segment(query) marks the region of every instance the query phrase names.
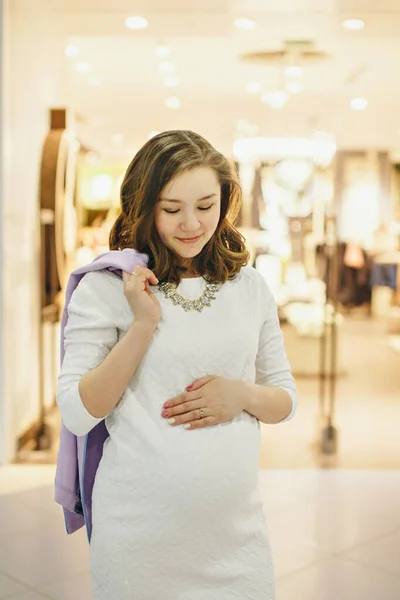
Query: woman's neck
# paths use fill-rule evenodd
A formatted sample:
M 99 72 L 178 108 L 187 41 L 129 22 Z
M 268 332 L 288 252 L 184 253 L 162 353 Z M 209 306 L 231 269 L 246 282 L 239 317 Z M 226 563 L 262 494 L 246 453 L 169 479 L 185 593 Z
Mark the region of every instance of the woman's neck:
M 181 274 L 181 278 L 183 279 L 188 278 L 194 278 L 201 277 L 201 273 L 200 275 L 197 270 L 192 267 L 191 265 L 184 264 L 178 267 Z

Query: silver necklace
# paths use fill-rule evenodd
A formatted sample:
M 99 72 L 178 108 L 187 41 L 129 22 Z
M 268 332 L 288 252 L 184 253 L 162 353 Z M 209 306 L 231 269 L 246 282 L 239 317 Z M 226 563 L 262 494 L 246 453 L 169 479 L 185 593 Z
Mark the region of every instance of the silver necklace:
M 159 284 L 159 289 L 163 292 L 165 296 L 173 301 L 174 305 L 181 305 L 186 312 L 193 310 L 200 312 L 206 307 L 211 305 L 212 300 L 215 300 L 216 296 L 215 295 L 218 290 L 219 292 L 219 286 L 210 282 L 206 282 L 206 288 L 202 296 L 195 300 L 189 300 L 185 298 L 176 291 L 176 286 L 167 282 Z

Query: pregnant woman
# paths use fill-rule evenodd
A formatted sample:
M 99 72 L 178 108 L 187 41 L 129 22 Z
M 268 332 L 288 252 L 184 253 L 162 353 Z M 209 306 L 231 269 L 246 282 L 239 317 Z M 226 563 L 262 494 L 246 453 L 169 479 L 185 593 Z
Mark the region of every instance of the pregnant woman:
M 65 355 L 59 380 L 57 399 L 65 426 L 75 435 L 84 436 L 104 419 L 109 434 L 96 475 L 92 496 L 93 524 L 90 551 L 93 600 L 272 600 L 275 594 L 273 565 L 258 488 L 260 422 L 274 424 L 292 418 L 296 407 L 296 391 L 283 343 L 275 302 L 262 276 L 249 265 L 244 240 L 233 224 L 240 205 L 240 188 L 229 162 L 202 137 L 190 131 L 167 131 L 150 139 L 131 161 L 121 188 L 121 212 L 110 234 L 110 250 L 134 249 L 148 256 L 149 262 L 121 278 L 111 271 L 87 272 L 75 290 L 68 307 L 69 318 L 65 333 Z

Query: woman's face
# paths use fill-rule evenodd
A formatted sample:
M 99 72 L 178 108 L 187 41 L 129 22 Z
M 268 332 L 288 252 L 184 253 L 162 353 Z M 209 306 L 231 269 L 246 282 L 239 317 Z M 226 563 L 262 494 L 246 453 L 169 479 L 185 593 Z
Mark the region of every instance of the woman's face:
M 158 234 L 165 245 L 182 258 L 182 264 L 189 263 L 191 259 L 197 256 L 212 237 L 217 227 L 220 218 L 221 198 L 221 189 L 216 173 L 211 168 L 199 167 L 179 174 L 166 185 L 161 192 L 156 208 L 155 219 L 155 224 Z

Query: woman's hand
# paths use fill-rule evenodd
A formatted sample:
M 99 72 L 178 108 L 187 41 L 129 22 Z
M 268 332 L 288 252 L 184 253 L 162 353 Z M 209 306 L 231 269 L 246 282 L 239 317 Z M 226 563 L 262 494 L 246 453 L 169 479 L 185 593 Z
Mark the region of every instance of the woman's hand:
M 158 280 L 152 271 L 144 267 L 136 267 L 131 275 L 123 271 L 124 293 L 127 300 L 134 314 L 135 322 L 141 322 L 150 323 L 156 327 L 161 317 L 161 306 L 158 300 L 151 290 L 150 285 L 157 285 Z
M 233 419 L 245 410 L 246 399 L 248 392 L 246 382 L 225 379 L 214 376 L 209 376 L 197 380 L 182 394 L 167 401 L 163 407 L 162 415 L 172 426 L 183 425 L 187 429 L 195 429 L 227 422 Z

